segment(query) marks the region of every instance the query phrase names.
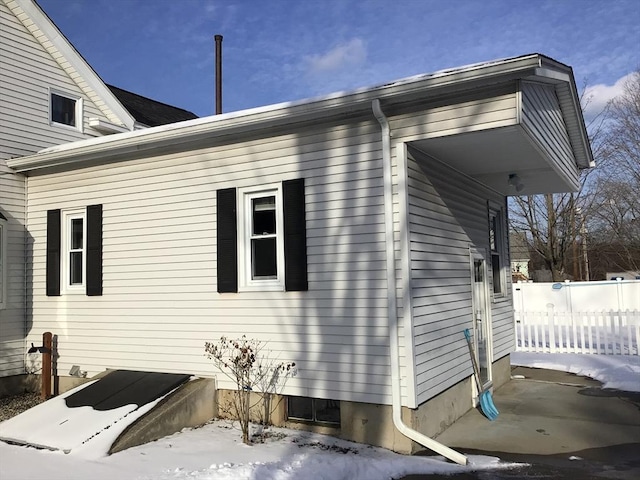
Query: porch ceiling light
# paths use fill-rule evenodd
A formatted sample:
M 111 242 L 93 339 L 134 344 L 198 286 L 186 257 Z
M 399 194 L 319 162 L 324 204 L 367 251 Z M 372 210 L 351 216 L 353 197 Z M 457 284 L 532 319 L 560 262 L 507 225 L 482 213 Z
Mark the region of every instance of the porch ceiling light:
M 509 174 L 508 180 L 508 184 L 514 187 L 516 191 L 516 192 L 520 193 L 524 188 L 524 184 L 522 182 L 520 178 L 517 174 Z

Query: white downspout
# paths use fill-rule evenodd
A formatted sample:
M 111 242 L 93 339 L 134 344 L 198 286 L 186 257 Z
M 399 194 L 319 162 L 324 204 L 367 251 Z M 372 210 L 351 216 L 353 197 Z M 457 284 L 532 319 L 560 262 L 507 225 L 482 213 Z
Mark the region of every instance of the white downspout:
M 391 161 L 391 136 L 389 123 L 381 108 L 379 98 L 372 101 L 372 110 L 381 127 L 382 135 L 382 148 L 385 218 L 386 258 L 387 280 L 387 302 L 389 323 L 390 357 L 392 392 L 392 414 L 393 422 L 398 431 L 410 439 L 461 465 L 466 465 L 468 461 L 464 455 L 412 429 L 403 423 L 401 415 L 401 392 L 398 335 L 398 324 L 396 290 L 395 254 L 393 216 L 393 201 Z

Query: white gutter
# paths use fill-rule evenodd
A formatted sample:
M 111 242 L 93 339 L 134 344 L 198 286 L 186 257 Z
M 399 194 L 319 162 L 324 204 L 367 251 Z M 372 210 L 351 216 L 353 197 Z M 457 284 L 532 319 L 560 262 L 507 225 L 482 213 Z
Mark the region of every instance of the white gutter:
M 351 92 L 340 92 L 317 98 L 285 103 L 154 127 L 124 133 L 93 138 L 47 148 L 35 154 L 7 160 L 8 166 L 16 171 L 23 172 L 44 168 L 65 166 L 72 168 L 79 163 L 95 161 L 120 161 L 124 157 L 128 158 L 152 154 L 165 148 L 188 149 L 190 142 L 205 141 L 211 143 L 220 138 L 250 133 L 255 134 L 260 130 L 280 126 L 298 125 L 307 121 L 314 124 L 328 117 L 366 115 L 373 100 L 382 98 L 388 103 L 416 103 L 454 92 L 529 77 L 541 66 L 541 57 L 538 53 L 521 57 L 482 63 L 403 79 L 376 87 L 359 89 Z
M 389 123 L 381 108 L 379 99 L 373 99 L 372 108 L 375 117 L 381 125 L 385 218 L 386 259 L 387 277 L 387 303 L 389 322 L 390 357 L 392 392 L 392 414 L 393 422 L 398 431 L 410 439 L 461 465 L 465 465 L 469 462 L 464 455 L 412 429 L 403 423 L 401 413 L 401 392 L 398 335 L 398 324 L 396 290 L 395 255 L 393 220 L 393 200 L 391 162 L 391 135 Z

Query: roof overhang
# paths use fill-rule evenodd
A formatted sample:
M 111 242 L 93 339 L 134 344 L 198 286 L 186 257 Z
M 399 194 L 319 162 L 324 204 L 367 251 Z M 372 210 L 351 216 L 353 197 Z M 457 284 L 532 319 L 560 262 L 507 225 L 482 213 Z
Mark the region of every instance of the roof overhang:
M 228 141 L 230 137 L 241 139 L 242 135 L 257 135 L 263 130 L 276 128 L 285 129 L 297 128 L 306 122 L 319 122 L 364 115 L 371 116 L 371 101 L 379 98 L 385 110 L 412 104 L 432 101 L 436 98 L 495 84 L 524 79 L 533 79 L 551 83 L 572 93 L 561 100 L 563 114 L 573 126 L 569 131 L 578 168 L 587 168 L 593 161 L 584 126 L 571 69 L 538 53 L 520 57 L 489 62 L 407 78 L 380 86 L 348 92 L 342 92 L 318 98 L 269 106 L 208 117 L 136 131 L 102 137 L 51 147 L 29 156 L 8 160 L 9 166 L 20 173 L 55 167 L 76 168 L 87 162 L 109 162 L 159 153 L 168 150 L 188 150 L 202 144 L 212 145 Z

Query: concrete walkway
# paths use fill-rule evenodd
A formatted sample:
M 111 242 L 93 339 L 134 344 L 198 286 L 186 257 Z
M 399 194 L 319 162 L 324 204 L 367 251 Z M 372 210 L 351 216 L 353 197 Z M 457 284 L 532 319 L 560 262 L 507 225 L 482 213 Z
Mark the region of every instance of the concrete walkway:
M 472 410 L 436 438 L 439 442 L 465 453 L 496 456 L 504 460 L 531 464 L 525 470 L 492 474 L 468 474 L 446 478 L 519 478 L 525 477 L 582 478 L 640 479 L 640 394 L 607 390 L 601 390 L 599 382 L 563 372 L 517 367 L 512 370 L 512 376 L 524 376 L 512 380 L 494 393 L 493 397 L 500 414 L 492 423 L 477 410 Z M 406 479 L 439 478 L 436 476 L 410 476 Z
M 640 395 L 626 394 L 623 398 L 599 388 L 599 382 L 563 372 L 517 367 L 512 372 L 512 376 L 524 376 L 524 379 L 514 379 L 495 392 L 494 401 L 501 415 L 491 423 L 477 410 L 471 411 L 439 436 L 437 440 L 452 448 L 481 450 L 485 451 L 549 455 L 575 452 L 587 449 L 640 442 Z

